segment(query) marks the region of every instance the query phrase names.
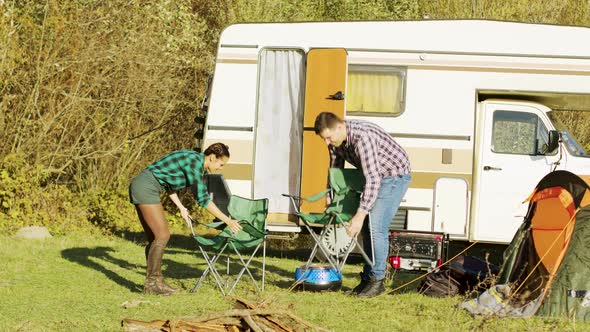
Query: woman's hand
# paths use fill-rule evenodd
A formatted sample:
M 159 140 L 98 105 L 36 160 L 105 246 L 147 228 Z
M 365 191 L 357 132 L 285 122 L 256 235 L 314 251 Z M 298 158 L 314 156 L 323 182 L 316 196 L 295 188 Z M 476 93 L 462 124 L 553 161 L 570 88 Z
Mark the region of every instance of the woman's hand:
M 191 223 L 191 219 L 192 219 L 188 212 L 188 209 L 183 206 L 179 208 L 180 210 L 181 215 L 189 227 L 190 227 Z
M 174 192 L 169 195 L 170 198 L 173 202 L 178 208 L 181 214 L 181 215 L 187 224 L 188 227 L 191 228 L 192 221 L 187 209 L 181 202 L 176 192 Z
M 230 229 L 234 234 L 241 230 L 242 228 L 236 220 L 230 219 L 232 218 L 227 216 L 222 212 L 220 211 L 213 201 L 209 201 L 208 206 L 207 204 L 206 209 L 210 212 L 217 218 L 223 221 Z
M 225 221 L 226 224 L 234 234 L 241 230 L 242 230 L 242 228 L 240 224 L 235 220 L 231 219 L 227 219 L 229 220 Z

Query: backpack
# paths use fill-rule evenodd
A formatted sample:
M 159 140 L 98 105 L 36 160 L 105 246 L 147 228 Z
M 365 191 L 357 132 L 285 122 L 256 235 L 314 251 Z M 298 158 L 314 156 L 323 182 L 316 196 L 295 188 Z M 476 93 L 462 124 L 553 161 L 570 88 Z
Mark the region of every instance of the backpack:
M 450 269 L 441 269 L 437 271 L 430 274 L 424 279 L 419 288 L 419 292 L 425 295 L 436 297 L 444 297 L 458 295 L 461 291 L 461 286 L 460 282 L 452 277 Z
M 490 284 L 494 277 L 499 271 L 498 267 L 479 258 L 471 256 L 459 255 L 449 264 L 430 274 L 426 277 L 419 287 L 419 291 L 426 295 L 437 297 L 453 296 L 454 295 L 467 293 L 471 291 L 478 292 L 489 288 Z

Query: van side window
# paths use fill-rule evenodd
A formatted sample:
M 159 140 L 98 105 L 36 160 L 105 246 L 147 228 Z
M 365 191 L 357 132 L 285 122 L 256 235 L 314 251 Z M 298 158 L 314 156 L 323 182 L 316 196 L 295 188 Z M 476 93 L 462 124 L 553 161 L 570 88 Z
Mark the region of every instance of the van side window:
M 529 155 L 536 155 L 541 153 L 543 146 L 548 140 L 548 131 L 538 116 L 532 113 L 508 111 L 495 111 L 493 116 L 492 151 L 498 153 Z
M 406 69 L 401 67 L 379 66 L 349 65 L 347 84 L 346 105 L 346 114 L 351 115 L 388 116 L 397 116 L 403 113 L 405 106 L 405 85 Z

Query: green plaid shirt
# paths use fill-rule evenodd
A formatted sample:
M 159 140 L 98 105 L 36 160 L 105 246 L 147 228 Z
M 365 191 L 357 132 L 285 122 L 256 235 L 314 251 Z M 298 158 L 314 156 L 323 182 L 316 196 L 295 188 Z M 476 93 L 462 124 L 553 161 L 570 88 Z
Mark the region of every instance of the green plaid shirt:
M 206 207 L 211 199 L 203 178 L 204 172 L 204 155 L 191 150 L 181 150 L 170 153 L 159 160 L 149 165 L 147 169 L 151 171 L 160 184 L 165 187 L 167 191 L 177 191 L 195 185 L 195 200 L 201 207 Z

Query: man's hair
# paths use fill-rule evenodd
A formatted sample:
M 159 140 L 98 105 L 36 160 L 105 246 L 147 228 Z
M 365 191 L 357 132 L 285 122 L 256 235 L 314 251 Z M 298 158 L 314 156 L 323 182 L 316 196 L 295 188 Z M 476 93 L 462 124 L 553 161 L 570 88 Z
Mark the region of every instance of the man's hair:
M 318 136 L 323 131 L 328 128 L 333 129 L 336 124 L 344 122 L 338 117 L 338 116 L 330 112 L 322 112 L 316 117 L 314 127 L 315 132 Z
M 204 152 L 204 155 L 207 156 L 213 154 L 218 158 L 226 157 L 228 158 L 230 157 L 229 148 L 228 146 L 222 143 L 218 142 L 218 143 L 211 144 Z

